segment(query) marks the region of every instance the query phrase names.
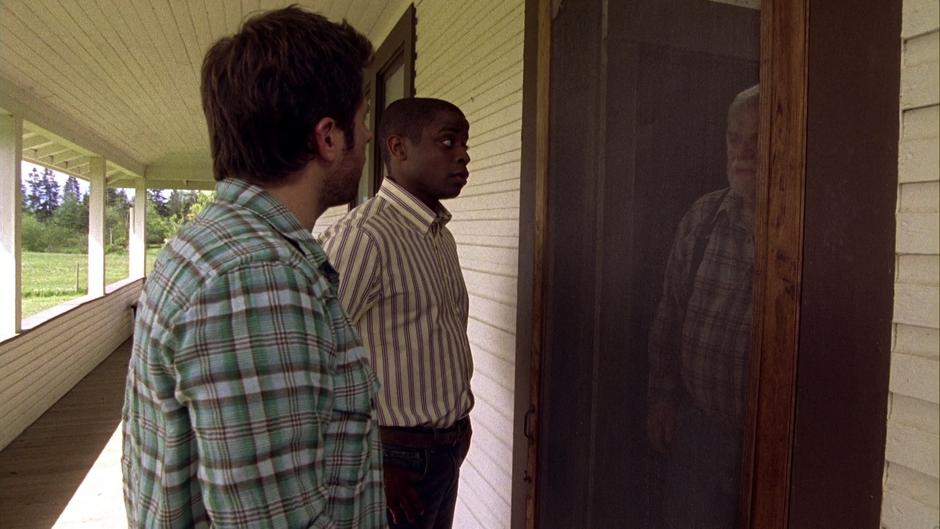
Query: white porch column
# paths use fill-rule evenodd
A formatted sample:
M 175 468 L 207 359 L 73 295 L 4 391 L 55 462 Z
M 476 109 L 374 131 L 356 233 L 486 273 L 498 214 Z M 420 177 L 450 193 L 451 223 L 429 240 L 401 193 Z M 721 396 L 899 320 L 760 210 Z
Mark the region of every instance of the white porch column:
M 21 328 L 21 257 L 20 234 L 21 199 L 20 195 L 21 171 L 22 118 L 4 113 L 0 113 L 0 340 L 19 332 Z
M 106 183 L 105 160 L 100 157 L 91 157 L 88 178 L 90 182 L 89 201 L 88 264 L 88 295 L 103 296 L 105 283 L 105 217 Z
M 128 242 L 129 246 L 129 278 L 144 278 L 146 262 L 146 207 L 147 201 L 146 184 L 142 178 L 136 181 L 134 203 L 130 213 L 129 232 Z

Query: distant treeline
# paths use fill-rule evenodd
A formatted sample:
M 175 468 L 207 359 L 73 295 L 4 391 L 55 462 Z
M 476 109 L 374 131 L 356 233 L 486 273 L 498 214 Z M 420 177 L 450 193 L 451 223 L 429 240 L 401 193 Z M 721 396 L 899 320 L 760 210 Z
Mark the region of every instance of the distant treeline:
M 88 223 L 88 192 L 82 193 L 77 178 L 69 176 L 61 190 L 52 170 L 46 168 L 41 172 L 34 167 L 21 186 L 22 210 L 21 244 L 24 251 L 41 252 L 83 253 L 87 251 Z M 161 245 L 185 223 L 192 219 L 211 199 L 212 193 L 204 192 L 172 190 L 166 196 L 162 190 L 148 190 L 146 226 L 148 245 Z M 110 253 L 127 251 L 129 213 L 132 204 L 123 188 L 108 188 L 106 192 L 106 251 Z

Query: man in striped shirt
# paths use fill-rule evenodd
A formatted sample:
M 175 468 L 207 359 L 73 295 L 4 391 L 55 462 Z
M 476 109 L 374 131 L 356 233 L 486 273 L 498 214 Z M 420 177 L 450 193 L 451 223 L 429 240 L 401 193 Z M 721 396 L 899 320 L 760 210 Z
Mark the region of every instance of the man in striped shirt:
M 740 481 L 740 465 L 744 412 L 751 344 L 754 243 L 753 236 L 759 114 L 757 85 L 738 94 L 729 107 L 726 140 L 728 188 L 708 193 L 695 202 L 680 222 L 666 269 L 663 291 L 649 337 L 650 363 L 648 433 L 652 447 L 665 455 L 663 518 L 670 529 L 730 529 L 736 526 Z
M 128 525 L 133 528 L 255 528 L 378 529 L 386 526 L 379 434 L 372 402 L 379 386 L 365 351 L 337 300 L 337 276 L 310 230 L 324 209 L 353 199 L 370 134 L 364 123 L 363 70 L 373 54 L 370 42 L 347 24 L 337 25 L 318 15 L 293 7 L 253 17 L 233 36 L 218 41 L 208 52 L 202 67 L 202 96 L 210 137 L 217 198 L 162 251 L 141 295 L 123 410 L 123 476 Z
M 322 235 L 324 247 L 340 274 L 340 299 L 363 337 L 382 386 L 377 405 L 382 435 L 386 492 L 390 523 L 393 528 L 448 528 L 452 524 L 460 466 L 468 450 L 471 435 L 468 414 L 474 402 L 469 383 L 473 369 L 467 333 L 468 297 L 453 236 L 445 226 L 452 217 L 439 200 L 457 197 L 468 179 L 468 121 L 456 106 L 437 99 L 409 98 L 393 102 L 384 113 L 379 134 L 388 174 L 376 196 L 347 214 Z

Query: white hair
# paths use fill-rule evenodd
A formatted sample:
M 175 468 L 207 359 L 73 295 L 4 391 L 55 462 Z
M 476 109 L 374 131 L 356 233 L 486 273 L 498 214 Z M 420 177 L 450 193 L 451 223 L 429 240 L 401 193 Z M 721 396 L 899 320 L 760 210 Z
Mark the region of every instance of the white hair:
M 741 109 L 746 108 L 757 107 L 759 102 L 760 85 L 756 84 L 738 93 L 729 106 L 728 111 L 728 118 L 735 114 Z

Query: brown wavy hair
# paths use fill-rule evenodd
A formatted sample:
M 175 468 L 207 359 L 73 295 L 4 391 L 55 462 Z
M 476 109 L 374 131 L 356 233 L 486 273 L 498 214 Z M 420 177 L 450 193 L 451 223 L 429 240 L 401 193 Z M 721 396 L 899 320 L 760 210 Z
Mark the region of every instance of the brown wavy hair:
M 321 15 L 293 6 L 256 15 L 244 22 L 239 32 L 216 42 L 208 51 L 202 64 L 201 95 L 210 139 L 214 178 L 235 177 L 259 183 L 273 183 L 302 168 L 318 154 L 313 135 L 314 126 L 324 117 L 332 117 L 345 134 L 348 146 L 353 144 L 355 112 L 363 99 L 363 71 L 371 60 L 374 51 L 370 41 L 346 22 L 337 25 Z

